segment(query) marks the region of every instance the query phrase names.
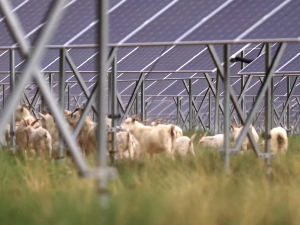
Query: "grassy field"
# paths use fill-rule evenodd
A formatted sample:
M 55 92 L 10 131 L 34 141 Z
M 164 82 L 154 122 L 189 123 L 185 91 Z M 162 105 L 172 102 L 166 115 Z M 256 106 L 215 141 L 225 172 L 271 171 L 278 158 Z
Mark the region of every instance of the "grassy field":
M 177 158 L 173 161 L 162 154 L 151 161 L 145 159 L 137 161 L 125 160 L 116 164 L 119 173 L 119 178 L 109 183 L 109 189 L 111 193 L 110 207 L 105 213 L 100 209 L 94 181 L 80 179 L 75 168 L 70 159 L 63 163 L 58 163 L 54 161 L 25 159 L 21 156 L 14 156 L 8 151 L 0 151 L 0 224 L 62 224 L 101 224 L 102 219 L 105 215 L 106 224 L 138 225 L 181 224 L 252 224 L 300 224 L 300 137 L 290 137 L 289 142 L 289 148 L 286 156 L 276 156 L 272 163 L 273 173 L 273 181 L 268 180 L 264 161 L 256 159 L 253 153 L 231 157 L 231 175 L 225 175 L 222 157 L 216 151 L 200 149 L 195 145 L 196 157 Z

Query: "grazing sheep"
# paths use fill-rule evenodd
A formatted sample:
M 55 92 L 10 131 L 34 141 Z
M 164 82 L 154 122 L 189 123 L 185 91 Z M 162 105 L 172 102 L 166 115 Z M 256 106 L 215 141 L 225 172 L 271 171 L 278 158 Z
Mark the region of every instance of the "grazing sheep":
M 230 135 L 233 140 L 234 144 L 235 144 L 243 128 L 243 126 L 237 126 L 235 122 L 233 121 L 231 125 L 232 130 Z M 250 140 L 246 137 L 243 142 L 241 147 L 241 151 L 245 152 L 243 153 L 247 152 L 248 149 L 254 149 L 254 148 L 250 142 Z M 251 124 L 250 127 L 249 127 L 253 135 L 256 142 L 257 143 L 259 139 L 259 135 L 257 133 L 255 129 Z
M 166 121 L 162 119 L 158 119 L 154 121 L 150 124 L 151 127 L 164 126 L 171 126 L 170 124 L 168 125 L 162 124 L 160 123 Z M 181 128 L 175 125 L 172 126 L 175 126 L 175 138 L 177 138 L 183 136 L 183 132 Z
M 195 156 L 194 148 L 193 145 L 193 141 L 196 136 L 196 134 L 193 134 L 191 138 L 187 137 L 188 136 L 183 136 L 176 139 L 174 145 L 174 153 L 179 155 L 184 156 L 188 153 L 189 153 Z
M 28 118 L 27 120 L 23 119 L 25 125 L 24 126 L 21 131 L 25 131 L 27 134 L 29 138 L 28 145 L 29 148 L 33 148 L 40 156 L 43 150 L 47 150 L 49 158 L 51 158 L 52 154 L 52 142 L 50 133 L 45 129 L 40 126 L 36 127 L 33 126 L 37 123 L 38 119 L 30 123 Z
M 224 144 L 224 134 L 219 134 L 212 136 L 206 136 L 206 133 L 204 136 L 200 138 L 199 143 L 199 144 L 201 147 L 216 148 L 222 148 Z
M 281 127 L 275 127 L 270 131 L 270 135 L 269 138 L 271 139 L 270 144 L 270 148 L 271 152 L 277 153 L 278 152 L 284 154 L 285 154 L 288 148 L 288 140 L 287 133 L 285 129 Z M 261 145 L 264 146 L 264 141 L 262 141 Z M 261 136 L 265 136 L 264 134 Z
M 91 128 L 93 128 L 94 132 L 96 129 L 96 123 L 92 121 L 90 117 L 88 116 L 86 116 L 85 120 L 79 133 L 77 137 L 77 139 L 79 146 L 83 152 L 83 153 L 88 154 L 94 152 L 96 148 L 95 147 L 93 148 L 89 147 L 92 145 L 95 146 L 95 135 L 96 134 L 90 133 L 94 135 L 94 137 L 93 139 L 87 138 L 87 136 Z M 76 108 L 71 114 L 67 116 L 67 120 L 70 125 L 74 130 L 76 126 L 81 117 L 82 114 L 84 110 L 83 108 Z
M 121 126 L 122 129 L 127 130 L 127 128 L 130 132 L 137 140 L 145 150 L 147 152 L 151 155 L 160 153 L 165 152 L 170 156 L 172 156 L 173 151 L 173 146 L 175 138 L 175 125 L 165 126 L 149 127 L 137 122 L 135 117 L 126 118 L 125 122 Z
M 120 158 L 123 158 L 123 153 L 128 152 L 128 154 L 129 158 L 133 159 L 134 157 L 134 151 L 135 143 L 133 139 L 133 137 L 128 130 L 126 131 L 121 131 L 116 134 L 116 149 L 120 156 Z
M 32 106 L 23 104 L 22 106 L 17 106 L 15 113 L 15 121 L 18 125 L 16 128 L 16 144 L 19 148 L 19 150 L 24 151 L 25 151 L 27 146 L 28 146 L 28 136 L 26 132 L 23 129 L 26 125 L 23 120 L 24 118 L 27 122 L 27 120 L 31 123 L 36 120 L 35 119 L 33 116 L 32 117 L 29 111 L 30 108 L 34 108 Z M 37 123 L 35 123 L 35 127 L 39 126 L 39 124 Z

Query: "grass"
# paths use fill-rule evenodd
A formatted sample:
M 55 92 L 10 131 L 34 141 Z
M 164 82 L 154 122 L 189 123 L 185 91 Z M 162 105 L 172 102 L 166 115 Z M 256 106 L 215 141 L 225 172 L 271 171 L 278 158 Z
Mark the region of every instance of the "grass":
M 287 155 L 283 156 L 278 155 L 272 160 L 273 178 L 270 182 L 266 175 L 266 167 L 264 161 L 256 159 L 253 153 L 231 157 L 231 175 L 225 175 L 222 157 L 215 151 L 208 149 L 200 149 L 195 145 L 196 157 L 177 158 L 173 161 L 162 154 L 152 160 L 142 159 L 137 161 L 123 160 L 115 165 L 119 172 L 119 176 L 116 180 L 109 183 L 109 189 L 111 194 L 109 210 L 101 211 L 98 197 L 95 190 L 95 182 L 90 180 L 84 180 L 78 177 L 76 169 L 70 159 L 63 163 L 45 160 L 34 160 L 26 159 L 21 156 L 14 156 L 7 151 L 0 151 L 0 224 L 97 224 L 106 224 L 139 225 L 156 224 L 243 224 L 300 224 L 300 137 L 290 137 L 289 142 L 289 147 Z

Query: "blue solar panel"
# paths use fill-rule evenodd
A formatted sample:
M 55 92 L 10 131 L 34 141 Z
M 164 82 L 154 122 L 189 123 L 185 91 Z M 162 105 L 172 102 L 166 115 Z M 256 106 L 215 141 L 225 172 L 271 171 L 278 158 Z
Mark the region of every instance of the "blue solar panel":
M 264 23 L 252 31 L 249 35 L 245 36 L 245 39 L 249 39 L 270 38 L 296 38 L 300 37 L 300 32 L 299 28 L 300 24 L 299 15 L 300 5 L 300 1 L 291 1 L 275 14 L 264 22 Z
M 300 44 L 296 43 L 289 43 L 286 48 L 282 57 L 276 69 L 277 70 L 279 69 L 286 64 L 294 57 L 300 52 Z M 260 73 L 264 73 L 265 71 L 265 54 L 262 54 L 262 55 L 246 67 L 241 71 L 238 73 L 243 74 Z M 272 46 L 272 55 L 273 57 L 275 53 L 277 48 L 278 48 L 278 44 Z
M 192 33 L 186 37 L 183 41 L 213 40 L 231 40 L 236 38 L 250 27 L 255 23 L 260 20 L 268 13 L 280 4 L 283 0 L 268 0 L 262 1 L 240 0 L 234 1 L 206 22 Z
M 295 54 L 295 58 L 286 65 L 279 70 L 279 72 L 284 72 L 282 71 L 289 72 L 298 72 L 299 74 L 300 68 L 300 51 L 296 56 Z
M 206 17 L 222 4 L 224 3 L 224 0 L 205 1 L 206 0 L 191 0 L 189 1 L 179 1 L 143 29 L 127 41 L 131 43 L 138 42 L 147 42 L 170 41 L 175 41 L 183 34 L 204 18 Z
M 113 43 L 121 41 L 124 38 L 150 18 L 171 2 L 170 0 L 155 0 L 151 1 L 137 0 L 128 0 L 113 11 L 109 15 L 109 41 Z M 96 26 L 92 26 L 89 30 L 72 42 L 72 44 L 88 44 L 95 43 Z M 95 12 L 86 11 L 87 16 L 88 15 Z

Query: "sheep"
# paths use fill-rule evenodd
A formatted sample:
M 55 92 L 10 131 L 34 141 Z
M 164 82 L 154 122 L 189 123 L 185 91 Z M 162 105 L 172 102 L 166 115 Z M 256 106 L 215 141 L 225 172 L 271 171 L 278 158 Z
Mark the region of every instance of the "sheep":
M 179 155 L 184 156 L 188 153 L 189 153 L 195 156 L 194 148 L 193 145 L 193 141 L 196 136 L 196 134 L 193 134 L 190 138 L 186 136 L 183 136 L 176 139 L 174 145 L 174 153 Z
M 24 119 L 29 121 L 29 123 L 31 123 L 36 120 L 35 119 L 30 113 L 28 109 L 30 108 L 34 108 L 32 106 L 23 104 L 22 106 L 17 106 L 17 108 L 15 114 L 15 122 L 18 123 L 18 126 L 16 130 L 16 144 L 19 148 L 19 150 L 24 151 L 25 151 L 29 141 L 27 133 L 23 129 L 26 125 L 23 120 Z M 37 123 L 34 124 L 35 128 L 36 127 L 40 125 Z
M 23 119 L 25 126 L 20 130 L 26 132 L 29 138 L 28 145 L 28 147 L 32 148 L 40 155 L 41 155 L 41 151 L 46 150 L 48 151 L 48 155 L 50 159 L 52 155 L 52 142 L 50 133 L 45 129 L 40 126 L 36 127 L 33 126 L 38 122 L 39 119 L 37 119 L 31 123 L 30 123 L 29 119 L 25 120 L 26 119 Z
M 79 146 L 81 149 L 86 155 L 90 153 L 95 152 L 95 146 L 96 142 L 95 135 L 96 127 L 96 123 L 92 121 L 90 117 L 86 116 L 85 120 L 79 133 L 77 139 Z M 76 108 L 71 114 L 67 116 L 67 120 L 70 125 L 74 130 L 84 110 L 83 108 Z M 94 136 L 92 138 L 88 138 L 87 139 L 89 132 L 91 136 Z
M 199 143 L 200 146 L 204 147 L 215 148 L 219 148 L 223 147 L 224 141 L 224 134 L 219 134 L 212 136 L 206 136 L 207 134 L 206 132 L 204 136 L 200 138 Z
M 39 113 L 42 126 L 45 129 L 50 133 L 52 140 L 52 150 L 57 150 L 59 145 L 59 131 L 57 126 L 54 121 L 53 116 L 49 114 L 44 112 L 43 113 Z
M 161 122 L 166 121 L 162 119 L 158 119 L 154 121 L 150 124 L 151 127 L 162 126 L 171 126 L 169 125 L 161 124 Z M 181 128 L 177 126 L 173 125 L 175 126 L 175 138 L 177 138 L 183 136 L 183 132 Z
M 234 143 L 235 144 L 243 128 L 243 126 L 237 126 L 235 122 L 233 121 L 232 120 L 231 128 L 232 128 L 230 136 L 231 136 L 231 140 L 232 138 Z M 246 151 L 249 149 L 254 149 L 248 138 L 247 136 L 243 141 L 241 149 L 242 153 L 248 152 Z M 259 139 L 259 135 L 257 133 L 255 129 L 251 124 L 250 127 L 249 127 L 253 135 L 256 142 L 257 143 Z
M 159 153 L 166 152 L 171 157 L 173 153 L 173 146 L 175 139 L 175 125 L 165 126 L 159 126 L 153 127 L 145 126 L 142 124 L 137 122 L 135 117 L 126 118 L 125 122 L 121 126 L 122 129 L 129 130 L 130 132 L 144 148 L 145 152 L 147 152 L 152 156 Z
M 133 159 L 134 157 L 134 152 L 135 142 L 133 138 L 133 137 L 128 130 L 126 131 L 121 131 L 116 134 L 116 149 L 120 156 L 120 158 L 123 158 L 123 153 L 128 152 L 128 154 L 129 158 Z
M 271 129 L 269 138 L 271 139 L 270 142 L 270 151 L 275 153 L 279 152 L 280 153 L 285 154 L 288 148 L 288 142 L 287 133 L 285 129 L 279 126 L 272 129 Z M 261 145 L 264 146 L 264 141 L 262 141 Z M 266 134 L 261 135 L 264 137 L 265 135 Z

